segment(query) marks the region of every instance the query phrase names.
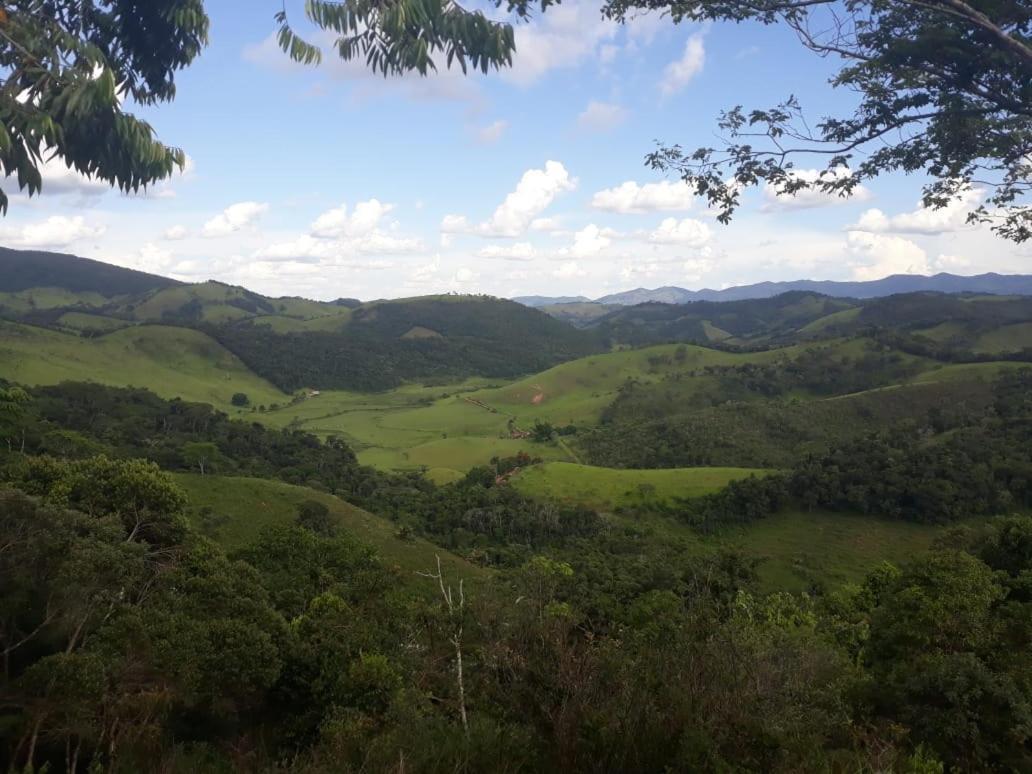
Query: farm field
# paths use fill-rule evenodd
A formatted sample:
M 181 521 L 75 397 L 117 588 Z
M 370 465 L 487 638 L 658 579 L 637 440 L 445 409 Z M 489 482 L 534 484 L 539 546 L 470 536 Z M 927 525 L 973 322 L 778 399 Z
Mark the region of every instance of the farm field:
M 527 496 L 552 499 L 571 504 L 577 504 L 600 510 L 605 510 L 654 502 L 667 502 L 677 498 L 697 497 L 717 491 L 731 481 L 767 472 L 759 469 L 720 467 L 711 467 L 635 470 L 607 468 L 564 462 L 549 462 L 527 468 L 511 478 L 511 485 Z

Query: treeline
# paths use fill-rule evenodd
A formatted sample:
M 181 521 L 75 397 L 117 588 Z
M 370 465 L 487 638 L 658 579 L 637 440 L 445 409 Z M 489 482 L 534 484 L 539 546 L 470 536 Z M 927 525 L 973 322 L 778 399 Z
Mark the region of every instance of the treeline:
M 948 417 L 941 411 L 932 411 L 926 433 L 913 425 L 869 435 L 837 446 L 823 454 L 808 455 L 794 465 L 791 472 L 733 482 L 719 492 L 679 505 L 679 515 L 705 531 L 772 515 L 791 499 L 803 507 L 869 514 L 906 521 L 945 524 L 967 517 L 1005 513 L 1032 508 L 1032 368 L 1004 374 L 994 384 L 993 416 Z
M 324 536 L 294 524 L 267 529 L 253 544 L 229 557 L 184 522 L 185 497 L 154 464 L 136 461 L 28 459 L 0 492 L 0 584 L 0 642 L 4 655 L 0 764 L 13 771 L 278 771 L 304 774 L 337 772 L 696 771 L 1023 771 L 1032 766 L 1032 683 L 1026 659 L 1032 639 L 1032 519 L 1011 517 L 981 530 L 960 532 L 905 568 L 880 567 L 862 583 L 822 597 L 757 594 L 751 565 L 729 554 L 704 559 L 624 529 L 583 539 L 551 555 L 537 555 L 492 581 L 468 582 L 428 566 L 427 577 L 397 575 L 346 536 Z
M 287 391 L 307 386 L 322 389 L 385 390 L 414 378 L 464 378 L 470 376 L 509 377 L 543 370 L 562 362 L 604 350 L 599 335 L 580 331 L 537 311 L 499 298 L 424 298 L 378 304 L 356 310 L 347 327 L 340 332 L 316 331 L 277 334 L 270 327 L 247 322 L 201 327 L 260 375 Z

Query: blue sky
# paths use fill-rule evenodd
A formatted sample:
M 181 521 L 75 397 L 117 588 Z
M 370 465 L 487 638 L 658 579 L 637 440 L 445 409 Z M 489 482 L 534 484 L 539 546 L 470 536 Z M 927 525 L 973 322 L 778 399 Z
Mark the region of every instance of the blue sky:
M 770 279 L 869 279 L 896 272 L 1029 272 L 1032 253 L 963 223 L 966 210 L 978 201 L 979 191 L 946 212 L 920 210 L 920 178 L 892 177 L 873 182 L 848 201 L 810 195 L 791 199 L 767 190 L 750 191 L 732 225 L 724 227 L 680 185 L 644 167 L 643 158 L 657 139 L 690 147 L 714 142 L 716 115 L 732 105 L 767 107 L 794 93 L 812 118 L 849 111 L 854 96 L 826 85 L 835 64 L 806 53 L 787 30 L 749 25 L 675 26 L 662 17 L 642 17 L 623 27 L 601 20 L 597 4 L 565 2 L 518 28 L 515 66 L 509 71 L 464 77 L 458 72 L 388 80 L 331 58 L 309 69 L 288 62 L 273 42 L 275 4 L 209 1 L 211 45 L 179 78 L 176 102 L 137 111 L 154 125 L 162 139 L 185 149 L 191 159 L 187 172 L 141 196 L 123 196 L 52 163 L 45 172 L 43 197 L 15 197 L 0 230 L 2 244 L 65 251 L 193 281 L 215 278 L 274 295 L 397 297 L 442 291 L 593 296 L 639 286 L 721 287 Z M 289 0 L 287 7 L 300 20 L 303 3 Z M 799 159 L 801 174 L 817 161 Z

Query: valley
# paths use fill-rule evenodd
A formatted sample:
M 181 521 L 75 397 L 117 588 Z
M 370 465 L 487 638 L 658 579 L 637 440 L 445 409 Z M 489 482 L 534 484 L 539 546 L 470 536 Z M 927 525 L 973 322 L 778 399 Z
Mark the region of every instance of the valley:
M 455 295 L 371 302 L 269 298 L 221 283 L 177 284 L 103 267 L 92 284 L 90 266 L 65 287 L 0 287 L 0 518 L 74 519 L 76 513 L 103 513 L 159 546 L 165 540 L 191 558 L 179 571 L 198 575 L 167 592 L 258 582 L 264 590 L 247 592 L 298 637 L 326 611 L 359 611 L 396 663 L 421 662 L 389 630 L 401 620 L 434 648 L 454 615 L 454 587 L 474 596 L 477 650 L 466 655 L 483 681 L 496 627 L 526 626 L 539 641 L 567 642 L 575 628 L 636 642 L 654 619 L 746 628 L 758 637 L 770 626 L 806 627 L 839 656 L 853 646 L 835 639 L 877 624 L 877 589 L 929 561 L 1003 562 L 985 546 L 1023 529 L 1032 506 L 1032 297 L 920 294 L 861 300 L 796 292 L 759 299 L 623 306 L 583 315 L 568 303 L 550 314 L 498 298 Z M 335 647 L 320 640 L 310 651 L 316 662 Z M 344 642 L 364 649 L 365 634 L 346 634 Z

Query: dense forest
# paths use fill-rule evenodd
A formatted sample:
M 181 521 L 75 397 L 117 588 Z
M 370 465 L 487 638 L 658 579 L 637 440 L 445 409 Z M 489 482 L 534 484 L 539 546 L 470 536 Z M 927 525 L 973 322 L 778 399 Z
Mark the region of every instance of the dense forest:
M 308 331 L 301 333 L 276 333 L 269 326 L 245 323 L 203 327 L 210 334 L 245 362 L 251 369 L 283 389 L 291 390 L 306 386 L 321 389 L 384 390 L 416 377 L 438 379 L 473 376 L 508 377 L 543 370 L 559 363 L 603 350 L 602 340 L 514 302 L 487 298 L 423 298 L 400 302 L 380 303 L 355 310 L 347 327 L 340 332 Z

